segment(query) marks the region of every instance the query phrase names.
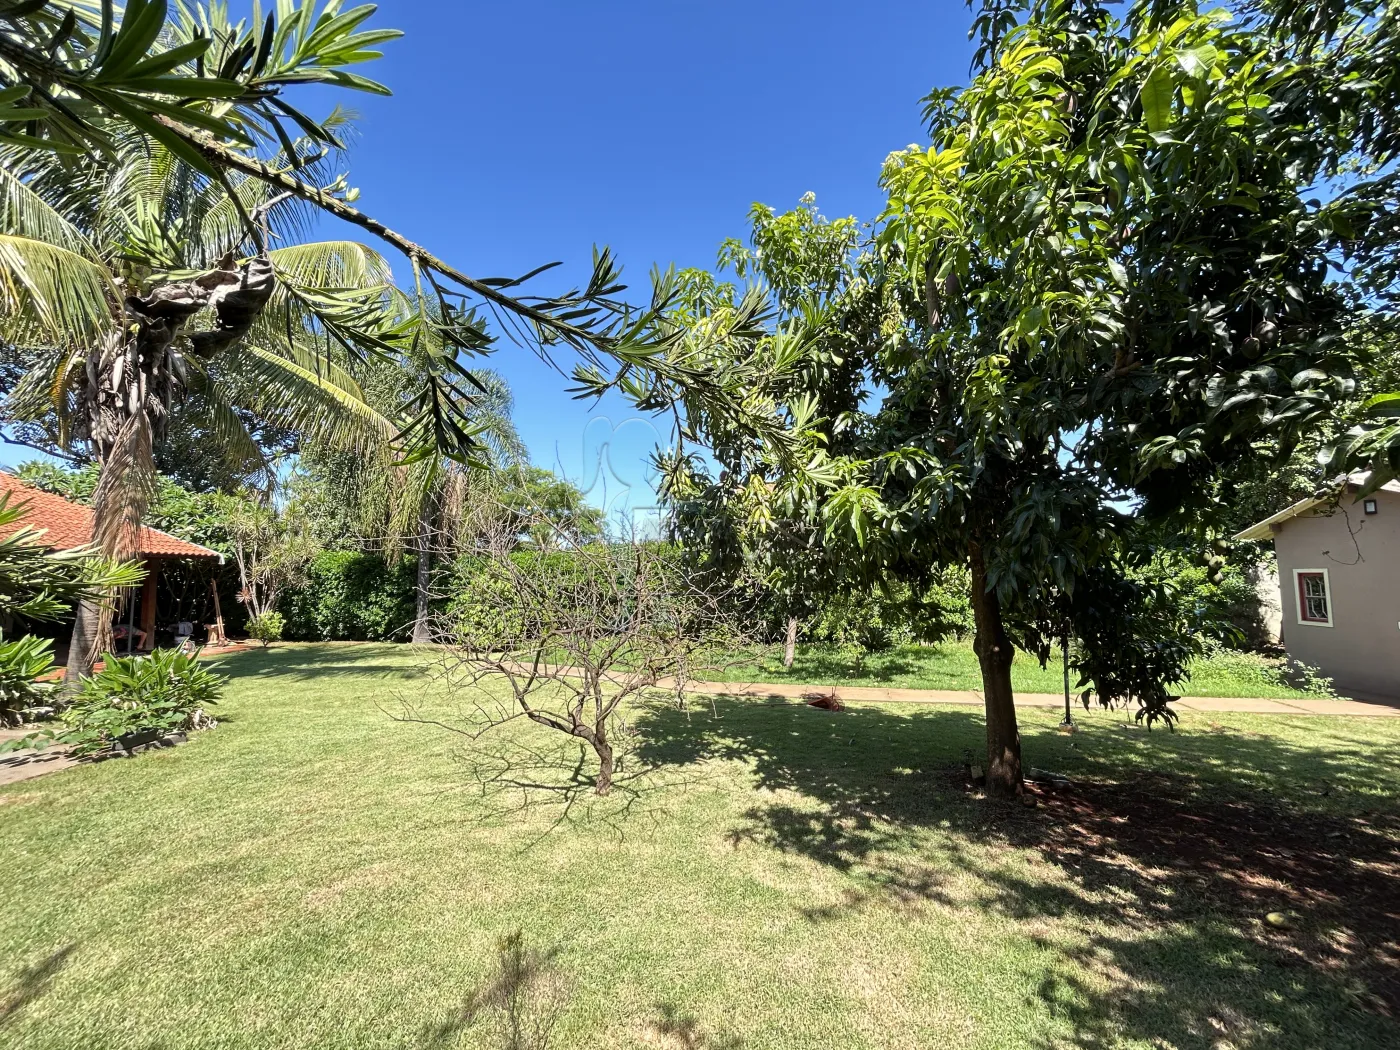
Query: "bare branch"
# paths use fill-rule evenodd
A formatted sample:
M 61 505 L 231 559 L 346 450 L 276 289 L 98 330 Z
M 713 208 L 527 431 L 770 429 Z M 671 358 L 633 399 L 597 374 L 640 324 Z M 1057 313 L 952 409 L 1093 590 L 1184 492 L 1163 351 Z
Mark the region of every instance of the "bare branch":
M 627 719 L 634 706 L 664 688 L 668 701 L 682 707 L 697 671 L 751 658 L 760 646 L 736 620 L 735 612 L 745 607 L 727 587 L 694 571 L 669 546 L 633 541 L 573 545 L 548 551 L 522 548 L 520 539 L 554 523 L 520 522 L 517 514 L 497 516 L 502 525 L 481 538 L 487 555 L 452 603 L 452 611 L 433 625 L 440 647 L 436 676 L 462 705 L 463 726 L 453 729 L 474 740 L 520 717 L 588 744 L 597 760 L 596 794 L 606 795 L 625 778 L 618 775 L 634 734 Z

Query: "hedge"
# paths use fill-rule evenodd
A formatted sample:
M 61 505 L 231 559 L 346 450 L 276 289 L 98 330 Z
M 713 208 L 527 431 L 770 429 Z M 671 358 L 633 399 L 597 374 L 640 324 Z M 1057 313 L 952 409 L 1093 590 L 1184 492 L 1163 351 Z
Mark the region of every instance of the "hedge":
M 407 556 L 391 564 L 379 555 L 348 551 L 325 551 L 316 556 L 309 567 L 307 584 L 288 593 L 281 604 L 286 620 L 284 638 L 305 641 L 406 641 L 410 639 L 416 612 L 415 591 L 416 559 Z

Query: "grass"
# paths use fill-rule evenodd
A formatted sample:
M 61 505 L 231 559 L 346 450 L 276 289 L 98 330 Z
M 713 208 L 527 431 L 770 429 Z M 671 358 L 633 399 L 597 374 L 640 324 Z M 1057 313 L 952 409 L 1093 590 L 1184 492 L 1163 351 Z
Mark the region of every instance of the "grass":
M 961 781 L 962 753 L 979 747 L 981 724 L 975 708 L 865 705 L 836 715 L 797 705 L 725 699 L 681 713 L 658 706 L 637 712 L 627 772 L 660 767 L 603 802 L 571 792 L 569 772 L 519 766 L 516 775 L 557 790 L 502 790 L 497 760 L 525 761 L 526 744 L 573 759 L 563 738 L 531 726 L 476 744 L 433 726 L 391 720 L 405 696 L 446 717 L 406 647 L 285 646 L 223 658 L 232 677 L 218 727 L 171 751 L 80 768 L 0 789 L 0 851 L 8 878 L 0 922 L 0 1044 L 10 1049 L 499 1047 L 489 1022 L 463 1009 L 490 974 L 499 938 L 518 929 L 535 951 L 552 954 L 568 986 L 552 1047 L 759 1050 L 811 1048 L 1379 1048 L 1400 1045 L 1400 1027 L 1376 1006 L 1390 971 L 1366 964 L 1372 916 L 1392 907 L 1400 773 L 1400 720 L 1185 714 L 1180 733 L 1146 732 L 1109 713 L 1090 714 L 1074 738 L 1055 733 L 1055 711 L 1022 712 L 1027 762 L 1074 776 L 1084 790 L 1028 809 L 982 800 Z M 1343 867 L 1271 870 L 1326 842 L 1346 843 Z M 1260 923 L 1272 909 L 1296 914 L 1287 932 Z M 1175 833 L 1174 860 L 1153 852 Z
M 969 643 L 948 642 L 929 646 L 905 646 L 861 656 L 829 646 L 800 645 L 792 669 L 786 670 L 773 657 L 757 663 L 728 667 L 720 675 L 721 680 L 738 682 L 834 684 L 937 690 L 979 690 L 982 686 L 977 660 Z M 1328 696 L 1317 689 L 1299 689 L 1283 684 L 1279 677 L 1279 663 L 1251 654 L 1225 650 L 1193 664 L 1190 681 L 1182 686 L 1183 694 L 1198 697 L 1296 699 Z M 1013 667 L 1013 683 L 1016 691 L 1059 694 L 1063 691 L 1062 665 L 1057 653 L 1044 669 L 1034 657 L 1018 650 Z

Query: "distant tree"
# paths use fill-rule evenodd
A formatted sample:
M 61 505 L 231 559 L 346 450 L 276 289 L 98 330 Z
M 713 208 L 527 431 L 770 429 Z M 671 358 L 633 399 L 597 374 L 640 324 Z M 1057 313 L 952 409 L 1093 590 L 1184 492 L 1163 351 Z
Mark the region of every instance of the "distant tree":
M 228 554 L 219 494 L 191 490 L 162 472 L 156 478 L 146 517 L 147 524 L 183 539 Z M 13 473 L 24 483 L 41 491 L 53 493 L 80 504 L 91 506 L 100 476 L 100 467 L 94 463 L 77 470 L 39 461 L 28 461 L 18 465 Z
M 496 487 L 492 497 L 517 530 L 522 543 L 540 550 L 547 550 L 584 545 L 599 540 L 604 534 L 605 516 L 603 511 L 587 502 L 587 496 L 572 482 L 544 468 L 526 465 L 503 471 L 494 479 Z
M 779 422 L 747 405 L 736 376 L 716 377 L 677 355 L 656 352 L 666 341 L 655 307 L 670 296 L 668 278 L 658 279 L 652 310 L 635 310 L 617 297 L 626 289 L 608 252 L 597 253 L 587 286 L 550 297 L 522 294 L 523 279 L 473 278 L 359 210 L 344 176 L 322 177 L 323 162 L 342 147 L 337 134 L 342 115 L 315 122 L 286 98 L 293 86 L 317 83 L 384 94 L 387 89 L 354 71 L 398 32 L 364 27 L 373 5 L 342 11 L 340 1 L 277 4 L 265 19 L 233 23 L 225 4 L 179 6 L 172 18 L 166 0 L 113 5 L 43 0 L 0 7 L 0 58 L 7 72 L 0 93 L 0 140 L 7 144 L 4 236 L 18 236 L 0 259 L 0 309 L 9 341 L 52 351 L 49 385 L 34 381 L 32 394 L 52 393 L 57 415 L 70 411 L 73 423 L 52 432 L 87 438 L 105 471 L 94 512 L 99 541 L 110 554 L 128 553 L 148 499 L 148 478 L 178 402 L 204 409 L 197 431 L 217 431 L 221 445 L 246 458 L 256 451 L 210 361 L 219 356 L 273 377 L 240 390 L 245 397 L 310 379 L 319 399 L 293 401 L 296 430 L 317 420 L 330 398 L 342 417 L 378 423 L 354 412 L 352 366 L 412 350 L 431 332 L 432 367 L 423 368 L 405 418 L 387 431 L 408 462 L 436 455 L 470 463 L 480 450 L 469 408 L 476 402 L 464 357 L 488 351 L 496 338 L 479 306 L 551 364 L 561 352 L 575 355 L 577 382 L 597 394 L 616 387 L 652 407 L 735 415 L 781 439 Z M 412 272 L 411 315 L 405 318 L 383 272 L 374 253 L 355 244 L 337 255 L 269 247 L 277 216 L 299 204 L 353 224 L 403 254 Z M 115 227 L 99 236 L 81 219 L 108 215 L 95 201 L 132 187 L 109 157 L 155 157 L 168 176 L 145 179 Z M 71 661 L 78 668 L 99 647 L 104 626 L 81 614 Z M 141 263 L 114 275 L 105 237 L 125 235 Z M 46 182 L 59 197 L 70 182 L 84 183 L 85 199 L 53 201 L 42 192 Z M 269 359 L 249 351 L 248 336 L 261 323 Z M 277 355 L 270 337 L 285 329 L 290 353 Z M 172 186 L 187 202 L 168 207 Z
M 849 450 L 854 433 L 849 421 L 869 393 L 857 382 L 856 347 L 874 336 L 868 283 L 861 269 L 870 259 L 859 254 L 862 228 L 853 217 L 830 220 L 820 214 L 813 194 L 806 194 L 795 209 L 780 213 L 758 202 L 751 207 L 749 244 L 727 239 L 719 251 L 719 268 L 751 283 L 747 298 L 756 297 L 766 303 L 771 329 L 717 342 L 717 351 L 737 360 L 768 357 L 784 363 L 768 372 L 766 395 L 783 404 L 805 401 L 822 405 L 822 417 L 811 421 L 809 439 L 819 441 L 828 456 Z M 711 456 L 684 455 L 679 449 L 663 461 L 663 495 L 670 508 L 676 537 L 699 563 L 734 577 L 747 576 L 780 606 L 786 626 L 784 666 L 792 666 L 799 622 L 819 613 L 825 599 L 843 586 L 845 562 L 824 545 L 819 512 L 820 490 L 814 490 L 796 512 L 747 521 L 742 510 L 746 486 L 764 485 L 769 477 L 750 436 L 712 424 L 702 428 Z M 694 271 L 685 274 L 689 290 L 672 315 L 694 332 L 719 325 L 741 300 L 736 288 Z
M 222 525 L 240 580 L 239 599 L 248 611 L 250 620 L 268 624 L 272 617 L 277 614 L 280 599 L 287 590 L 304 582 L 306 569 L 318 550 L 295 503 L 278 507 L 263 494 L 244 493 L 239 496 L 219 496 Z

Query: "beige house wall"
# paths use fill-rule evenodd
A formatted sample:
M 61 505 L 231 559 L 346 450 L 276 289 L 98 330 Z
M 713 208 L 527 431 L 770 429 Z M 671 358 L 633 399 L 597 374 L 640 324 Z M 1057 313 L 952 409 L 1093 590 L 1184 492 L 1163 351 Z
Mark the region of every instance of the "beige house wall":
M 1378 514 L 1366 516 L 1362 505 L 1345 496 L 1336 511 L 1317 510 L 1274 526 L 1281 601 L 1283 639 L 1291 657 L 1319 668 L 1335 681 L 1339 690 L 1388 699 L 1400 697 L 1400 494 L 1377 492 Z M 1296 577 L 1298 571 L 1326 570 L 1329 583 L 1332 626 L 1300 622 Z

